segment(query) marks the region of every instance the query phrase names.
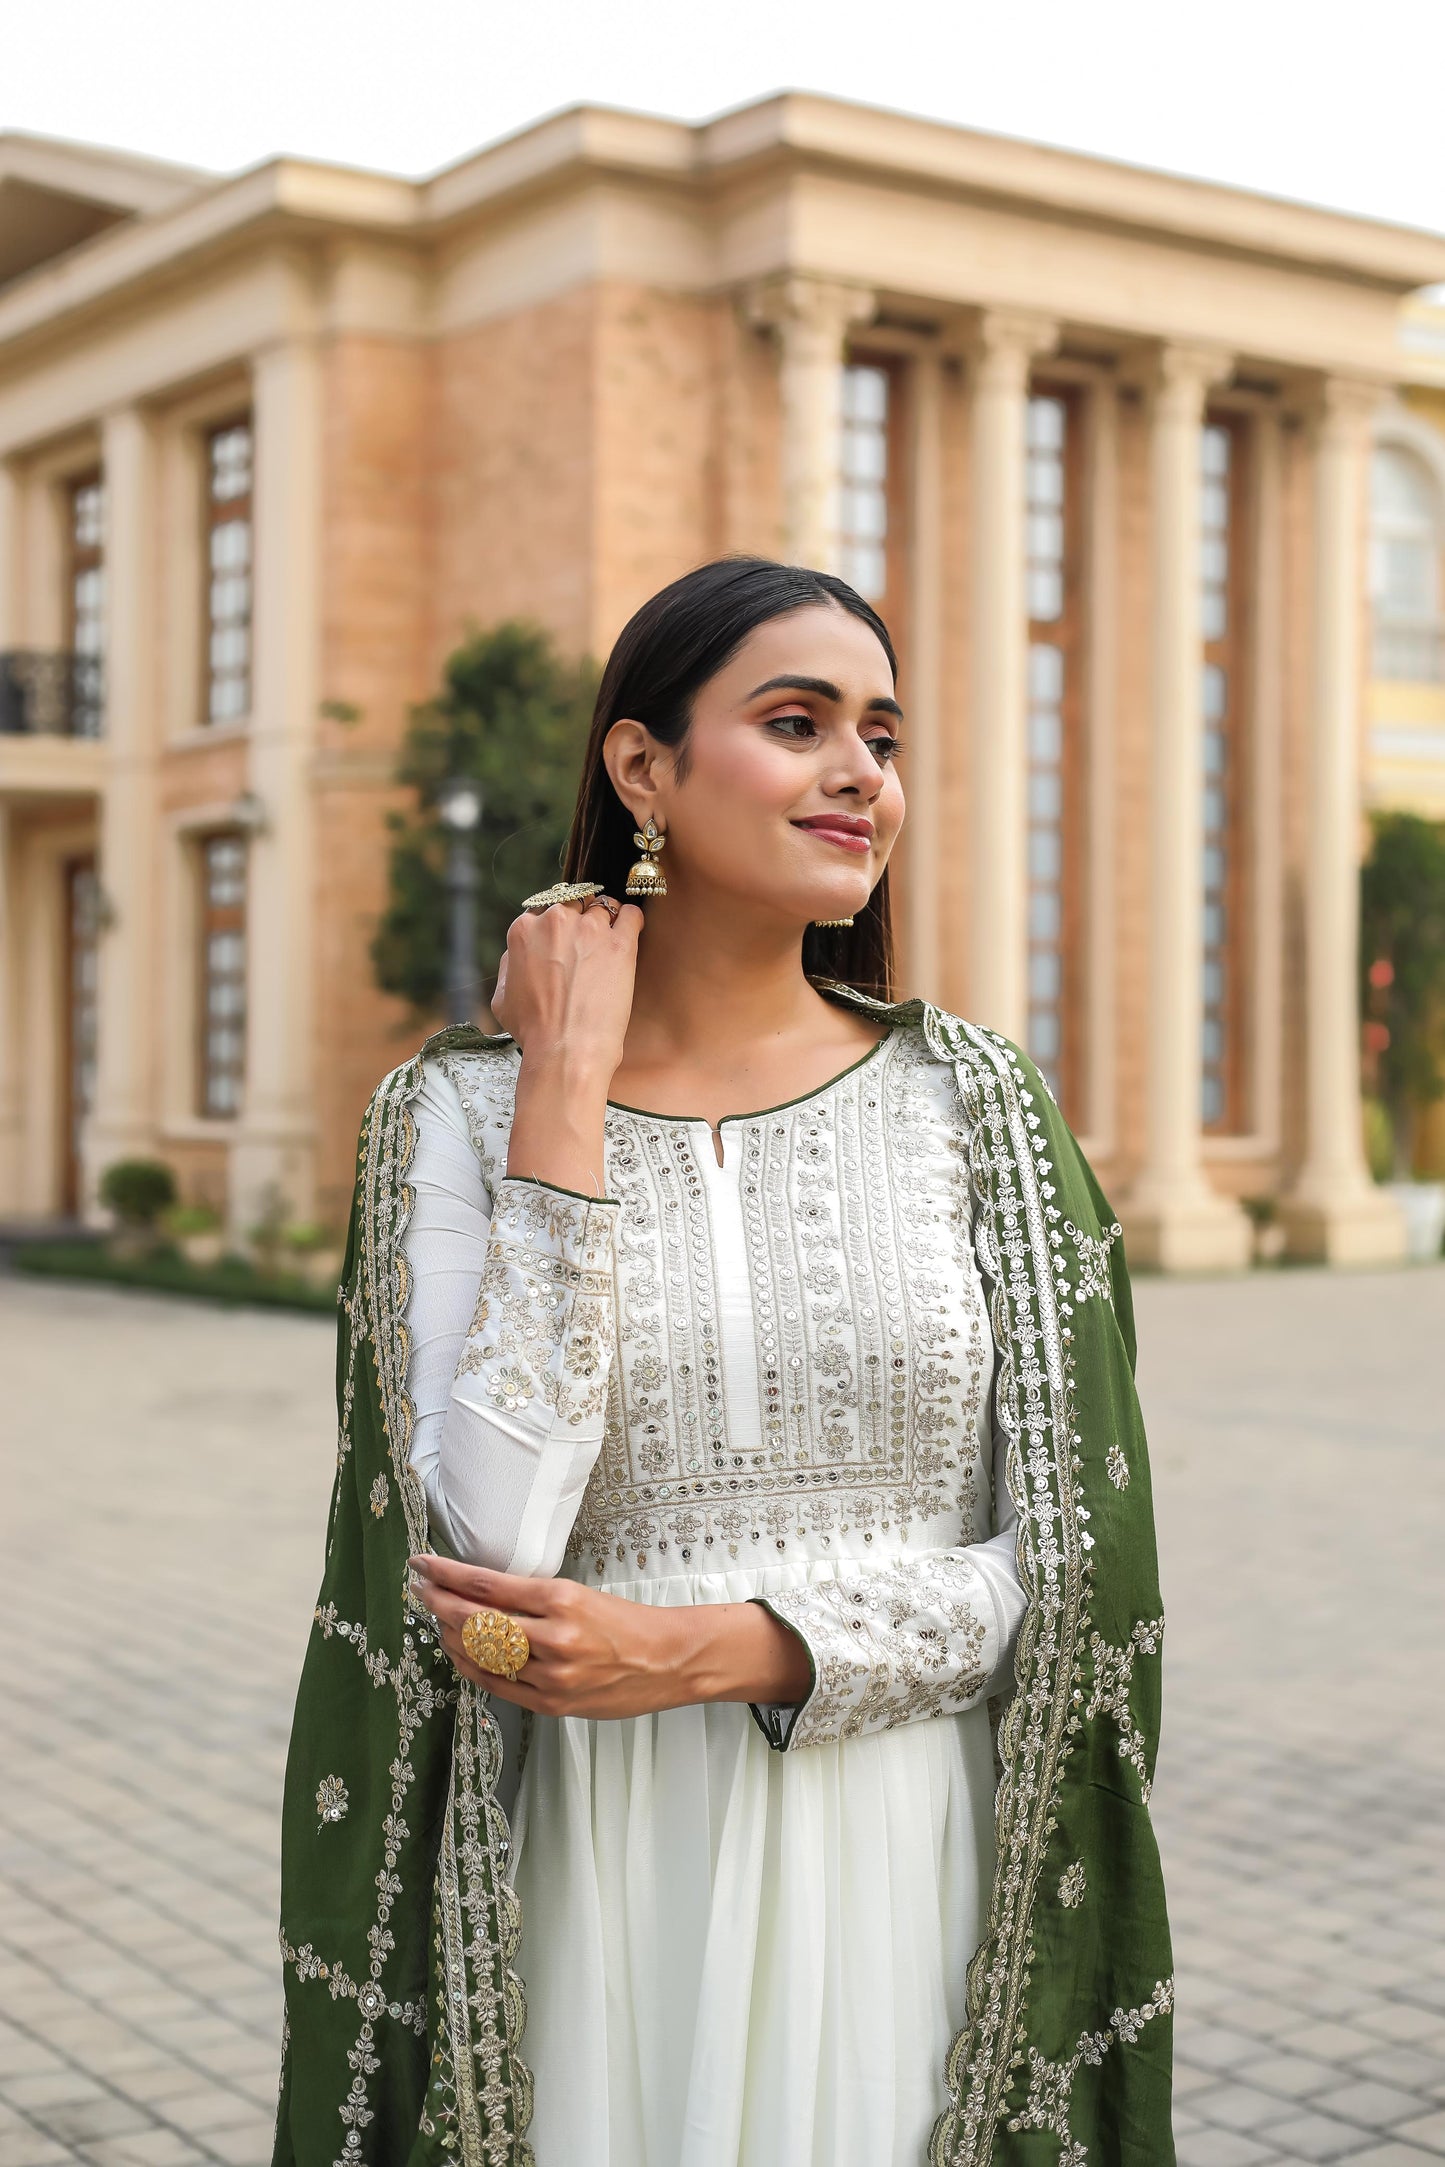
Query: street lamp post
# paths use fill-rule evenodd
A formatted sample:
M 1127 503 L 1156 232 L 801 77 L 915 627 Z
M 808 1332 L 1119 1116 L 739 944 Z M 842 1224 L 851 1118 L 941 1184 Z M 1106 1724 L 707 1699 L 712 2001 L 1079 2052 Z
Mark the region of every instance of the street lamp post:
M 448 833 L 446 884 L 448 904 L 448 942 L 445 987 L 445 1013 L 448 1023 L 468 1022 L 474 1019 L 478 986 L 476 964 L 476 899 L 479 883 L 472 838 L 483 814 L 481 794 L 477 784 L 458 777 L 445 785 L 438 799 L 438 814 Z

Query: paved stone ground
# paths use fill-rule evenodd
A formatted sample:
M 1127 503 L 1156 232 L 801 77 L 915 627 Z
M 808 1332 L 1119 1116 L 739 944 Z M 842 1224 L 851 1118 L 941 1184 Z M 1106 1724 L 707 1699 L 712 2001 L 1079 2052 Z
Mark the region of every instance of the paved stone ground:
M 290 1703 L 314 1591 L 332 1452 L 330 1327 L 315 1320 L 236 1313 L 14 1279 L 0 1282 L 0 1357 L 8 1454 L 0 1594 L 6 1613 L 5 1780 L 0 1795 L 0 2167 L 78 2160 L 100 2167 L 265 2167 L 274 2102 L 279 1987 L 274 1937 L 276 1802 Z M 1375 1277 L 1288 1274 L 1231 1283 L 1144 1285 L 1139 1303 L 1169 1619 L 1166 1731 L 1155 1803 L 1169 1875 L 1179 1971 L 1178 2127 L 1181 2167 L 1348 2160 L 1356 2167 L 1402 2167 L 1445 2157 L 1445 1742 L 1438 1679 L 1445 1628 L 1444 1270 Z

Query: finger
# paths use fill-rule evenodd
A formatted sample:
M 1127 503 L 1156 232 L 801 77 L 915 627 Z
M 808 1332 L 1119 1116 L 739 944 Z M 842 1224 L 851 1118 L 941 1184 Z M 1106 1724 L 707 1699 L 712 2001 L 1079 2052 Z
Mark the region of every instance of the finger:
M 462 1653 L 450 1655 L 458 1674 L 487 1693 L 521 1707 L 536 1707 L 536 1689 L 519 1678 L 513 1681 L 481 1670 Z
M 468 1565 L 432 1554 L 419 1561 L 433 1584 L 468 1599 L 473 1607 L 483 1605 L 527 1616 L 546 1616 L 556 1608 L 558 1583 L 552 1579 L 516 1575 Z
M 424 1587 L 428 1585 L 454 1591 L 472 1598 L 476 1602 L 491 1602 L 484 1583 L 493 1578 L 488 1569 L 433 1553 L 423 1553 L 408 1560 L 413 1579 Z
M 453 1649 L 462 1647 L 462 1631 L 468 1619 L 476 1614 L 477 1605 L 468 1598 L 435 1588 L 429 1596 L 422 1598 L 441 1629 L 443 1643 Z M 550 1617 L 529 1616 L 525 1628 L 530 1650 L 529 1661 L 551 1662 L 559 1653 L 559 1638 L 569 1630 L 562 1622 Z

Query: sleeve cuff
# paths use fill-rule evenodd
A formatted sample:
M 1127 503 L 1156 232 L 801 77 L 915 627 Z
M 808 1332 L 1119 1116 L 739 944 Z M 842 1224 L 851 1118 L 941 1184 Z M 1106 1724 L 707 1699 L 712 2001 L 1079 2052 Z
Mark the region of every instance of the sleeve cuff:
M 779 1752 L 788 1750 L 800 1718 L 814 1697 L 817 1685 L 817 1663 L 813 1647 L 792 1619 L 785 1617 L 766 1596 L 749 1597 L 791 1630 L 801 1642 L 808 1656 L 810 1676 L 808 1690 L 796 1704 L 749 1703 L 750 1711 L 771 1748 Z
M 614 1206 L 620 1203 L 620 1199 L 601 1195 L 575 1191 L 533 1175 L 506 1175 L 503 1181 L 533 1185 L 557 1195 L 575 1198 L 585 1203 Z M 498 1184 L 499 1193 L 503 1184 Z

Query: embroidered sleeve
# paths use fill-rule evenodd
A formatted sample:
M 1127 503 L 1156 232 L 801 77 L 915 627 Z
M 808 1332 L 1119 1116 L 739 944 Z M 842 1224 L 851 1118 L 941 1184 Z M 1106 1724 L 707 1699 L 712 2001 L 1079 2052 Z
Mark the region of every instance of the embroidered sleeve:
M 1026 1603 L 1016 1566 L 1016 1512 L 1005 1481 L 1003 1440 L 995 1437 L 995 1533 L 987 1540 L 918 1556 L 839 1566 L 836 1576 L 756 1599 L 801 1637 L 809 1653 L 813 1679 L 807 1697 L 795 1706 L 753 1704 L 753 1713 L 772 1747 L 780 1751 L 841 1740 L 936 1716 L 958 1713 L 1012 1686 L 1013 1652 Z
M 413 1374 L 437 1378 L 445 1365 L 448 1387 L 441 1407 L 417 1408 L 418 1449 L 411 1456 L 425 1483 L 434 1527 L 449 1549 L 466 1561 L 526 1575 L 555 1575 L 601 1444 L 608 1381 L 615 1348 L 614 1238 L 618 1207 L 615 1200 L 585 1197 L 529 1177 L 502 1177 L 488 1199 L 454 1088 L 436 1075 L 417 1104 L 418 1141 L 413 1167 L 415 1201 L 407 1248 L 414 1281 L 407 1317 L 413 1336 Z

